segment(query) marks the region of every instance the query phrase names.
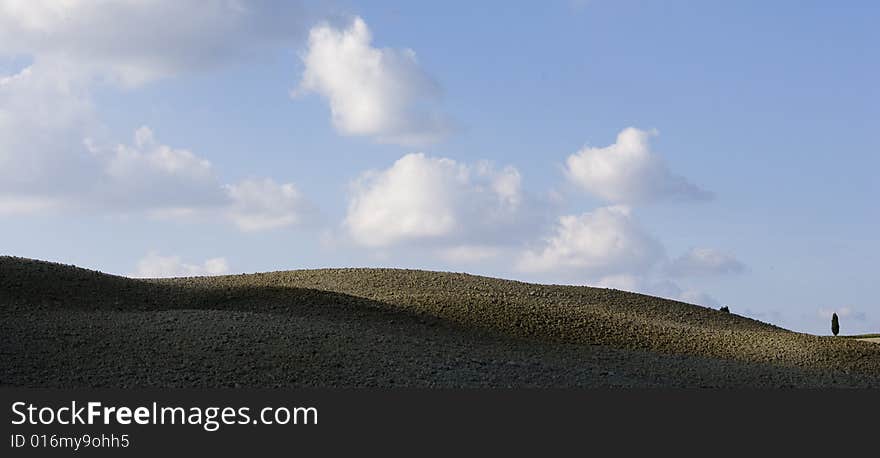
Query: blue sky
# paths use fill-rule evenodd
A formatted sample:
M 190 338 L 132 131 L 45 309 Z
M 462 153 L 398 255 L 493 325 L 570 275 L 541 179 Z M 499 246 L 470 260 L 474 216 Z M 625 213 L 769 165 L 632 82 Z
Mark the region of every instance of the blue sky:
M 334 266 L 390 266 L 460 271 L 532 281 L 606 286 L 645 292 L 730 310 L 799 331 L 827 334 L 831 311 L 840 314 L 843 333 L 880 331 L 880 306 L 873 291 L 880 252 L 876 175 L 880 147 L 876 49 L 880 8 L 875 2 L 569 1 L 547 2 L 419 2 L 125 1 L 24 2 L 0 0 L 0 233 L 2 253 L 51 260 L 134 276 L 212 274 Z

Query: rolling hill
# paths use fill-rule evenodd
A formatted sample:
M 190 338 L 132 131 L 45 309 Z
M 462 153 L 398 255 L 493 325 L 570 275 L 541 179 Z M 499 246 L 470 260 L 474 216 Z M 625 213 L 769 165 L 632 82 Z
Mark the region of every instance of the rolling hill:
M 531 284 L 464 274 L 394 269 L 330 269 L 286 271 L 241 275 L 163 279 L 131 279 L 65 265 L 14 257 L 0 257 L 0 386 L 43 387 L 611 387 L 880 387 L 880 345 L 862 341 L 797 333 L 748 318 L 685 303 L 611 289 Z

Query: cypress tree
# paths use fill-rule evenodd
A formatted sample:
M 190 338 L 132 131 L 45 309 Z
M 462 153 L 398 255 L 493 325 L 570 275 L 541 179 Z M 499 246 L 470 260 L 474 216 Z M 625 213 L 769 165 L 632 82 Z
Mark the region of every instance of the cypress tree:
M 839 332 L 839 322 L 838 317 L 836 313 L 833 313 L 831 321 L 831 329 L 835 337 L 836 336 L 837 336 Z

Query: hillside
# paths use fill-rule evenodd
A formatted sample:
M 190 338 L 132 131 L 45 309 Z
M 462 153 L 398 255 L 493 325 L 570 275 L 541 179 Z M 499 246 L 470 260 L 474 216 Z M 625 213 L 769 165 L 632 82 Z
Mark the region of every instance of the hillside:
M 149 280 L 129 279 L 64 265 L 0 256 L 0 351 L 4 360 L 0 385 L 31 386 L 516 386 L 642 386 L 880 387 L 880 345 L 856 340 L 799 334 L 740 316 L 680 302 L 621 291 L 586 287 L 537 285 L 463 274 L 391 269 L 330 269 L 289 271 L 244 275 Z

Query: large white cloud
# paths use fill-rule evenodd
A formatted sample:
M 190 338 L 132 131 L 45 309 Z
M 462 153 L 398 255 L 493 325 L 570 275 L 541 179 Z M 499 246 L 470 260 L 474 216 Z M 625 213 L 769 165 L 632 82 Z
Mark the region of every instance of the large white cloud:
M 745 265 L 732 255 L 712 248 L 694 248 L 669 263 L 667 269 L 670 274 L 676 276 L 692 276 L 712 274 L 725 274 L 740 273 L 745 271 Z
M 200 264 L 192 264 L 184 262 L 180 256 L 173 255 L 169 256 L 163 256 L 155 252 L 151 252 L 138 261 L 136 269 L 132 276 L 144 278 L 181 277 L 194 276 L 217 275 L 223 275 L 229 273 L 229 268 L 227 260 L 222 257 L 208 259 Z
M 118 145 L 115 154 L 108 162 L 106 169 L 108 175 L 118 179 L 130 180 L 143 173 L 159 173 L 171 176 L 178 176 L 186 180 L 201 181 L 213 176 L 212 165 L 208 160 L 197 156 L 189 150 L 183 149 L 177 149 L 158 143 L 152 130 L 147 126 L 142 126 L 134 132 L 134 146 Z
M 488 260 L 495 259 L 505 254 L 506 250 L 502 247 L 490 245 L 478 245 L 471 244 L 467 245 L 460 245 L 448 247 L 444 247 L 438 250 L 437 255 L 439 258 L 455 265 L 480 263 Z
M 499 239 L 497 231 L 506 227 L 514 231 L 522 205 L 519 171 L 511 167 L 498 170 L 484 162 L 473 165 L 462 164 L 448 158 L 435 158 L 419 153 L 405 155 L 386 170 L 366 172 L 354 184 L 345 224 L 351 237 L 360 244 L 373 247 L 386 246 L 399 242 L 418 240 L 474 241 L 493 233 L 495 240 Z
M 518 262 L 518 269 L 527 272 L 555 272 L 577 276 L 583 280 L 625 274 L 642 273 L 650 269 L 664 258 L 664 250 L 661 244 L 642 229 L 634 219 L 629 208 L 624 206 L 603 207 L 581 215 L 568 215 L 560 217 L 552 234 L 546 238 L 540 248 L 527 250 L 521 256 Z
M 30 55 L 39 61 L 49 60 L 66 62 L 80 71 L 128 85 L 133 85 L 186 71 L 208 68 L 233 59 L 246 58 L 263 45 L 297 36 L 302 33 L 304 12 L 298 1 L 277 2 L 266 0 L 0 0 L 0 54 Z
M 269 178 L 249 178 L 233 184 L 223 185 L 210 162 L 186 149 L 175 148 L 159 143 L 149 127 L 144 126 L 135 131 L 134 145 L 119 145 L 105 158 L 105 169 L 108 180 L 105 188 L 99 190 L 102 195 L 116 196 L 114 202 L 119 208 L 136 209 L 140 205 L 166 218 L 199 216 L 229 221 L 242 231 L 251 232 L 276 229 L 300 224 L 312 210 L 310 204 L 292 183 L 277 183 Z
M 301 223 L 307 214 L 311 212 L 309 203 L 292 183 L 277 184 L 273 179 L 247 179 L 235 184 L 226 187 L 231 203 L 226 215 L 239 229 L 249 232 L 276 229 L 295 225 Z
M 343 134 L 373 136 L 381 141 L 412 145 L 436 141 L 448 131 L 449 123 L 432 103 L 439 93 L 438 85 L 420 68 L 413 50 L 372 47 L 372 35 L 365 22 L 357 16 L 347 28 L 340 29 L 326 23 L 314 27 L 309 34 L 308 50 L 302 57 L 305 68 L 296 93 L 317 92 L 328 99 L 335 127 Z
M 589 192 L 611 203 L 624 204 L 643 204 L 667 199 L 692 200 L 702 200 L 710 198 L 711 194 L 670 171 L 661 157 L 650 150 L 649 139 L 653 133 L 630 127 L 620 132 L 615 143 L 604 148 L 586 147 L 566 159 L 566 173 L 572 182 Z
M 272 219 L 271 227 L 293 224 L 289 214 L 279 215 L 278 207 L 257 209 L 253 192 L 245 203 L 239 195 L 224 189 L 209 161 L 191 152 L 157 143 L 149 129 L 141 128 L 134 144 L 107 148 L 106 128 L 95 118 L 92 91 L 97 81 L 111 81 L 130 86 L 181 73 L 208 68 L 236 59 L 249 59 L 266 45 L 280 43 L 302 33 L 302 10 L 298 2 L 277 2 L 257 0 L 0 0 L 0 56 L 21 56 L 33 64 L 15 75 L 0 75 L 0 211 L 4 214 L 93 209 L 132 212 L 143 210 L 162 215 L 221 214 L 243 228 L 249 218 L 264 221 L 250 226 L 267 227 L 265 220 Z M 287 192 L 283 188 L 270 199 Z
M 262 231 L 298 225 L 312 213 L 311 206 L 292 183 L 278 183 L 268 178 L 252 178 L 224 186 L 210 161 L 187 149 L 162 144 L 147 125 L 135 130 L 132 143 L 106 147 L 87 141 L 78 143 L 85 157 L 80 171 L 67 170 L 63 177 L 69 184 L 60 187 L 49 177 L 20 179 L 14 186 L 0 186 L 0 215 L 36 213 L 50 211 L 72 211 L 84 209 L 114 213 L 143 213 L 165 219 L 192 218 L 227 221 L 244 231 Z M 25 154 L 11 155 L 15 163 Z
M 0 193 L 13 191 L 31 193 L 50 188 L 63 192 L 69 192 L 74 184 L 83 179 L 93 178 L 96 172 L 93 159 L 82 146 L 82 137 L 95 130 L 96 124 L 91 101 L 85 92 L 81 81 L 68 77 L 64 67 L 50 64 L 34 64 L 12 75 L 0 76 Z
M 225 199 L 222 187 L 210 161 L 186 149 L 176 148 L 159 143 L 150 127 L 142 126 L 135 132 L 133 145 L 118 144 L 109 154 L 93 147 L 91 152 L 103 163 L 103 185 L 94 191 L 99 194 L 93 198 L 98 201 L 105 200 L 113 206 L 132 210 L 140 208 L 178 208 L 192 206 L 221 205 Z
M 96 133 L 99 129 L 85 83 L 74 75 L 68 73 L 66 66 L 50 62 L 33 63 L 17 73 L 0 78 L 0 202 L 0 214 L 25 214 L 63 209 L 72 210 L 82 203 L 84 194 L 94 194 L 91 190 L 105 180 L 101 159 L 94 156 L 83 144 L 84 137 Z
M 692 289 L 683 289 L 676 283 L 667 279 L 657 278 L 649 274 L 618 274 L 600 278 L 598 281 L 590 282 L 591 286 L 616 289 L 652 295 L 677 300 L 693 304 L 709 307 L 716 307 L 720 304 L 715 298 L 703 291 Z
M 716 308 L 720 302 L 700 289 L 681 287 L 672 277 L 739 272 L 745 267 L 734 258 L 713 249 L 692 250 L 672 262 L 668 260 L 664 246 L 637 222 L 630 207 L 619 205 L 599 208 L 581 215 L 568 215 L 560 217 L 553 231 L 540 245 L 520 253 L 516 266 L 522 272 L 535 275 L 550 274 L 554 281 L 564 280 L 569 282 L 649 294 Z

